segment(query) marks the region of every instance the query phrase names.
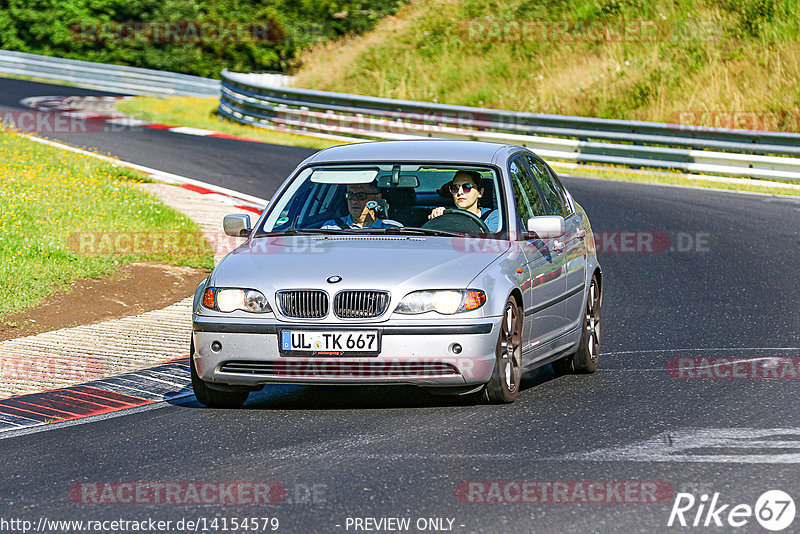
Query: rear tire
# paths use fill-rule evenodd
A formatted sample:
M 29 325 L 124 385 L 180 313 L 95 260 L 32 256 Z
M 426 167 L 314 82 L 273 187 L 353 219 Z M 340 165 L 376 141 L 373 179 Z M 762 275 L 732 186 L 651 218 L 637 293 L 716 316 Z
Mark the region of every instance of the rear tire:
M 593 275 L 590 285 L 583 320 L 581 338 L 576 352 L 568 357 L 552 362 L 553 370 L 559 374 L 568 374 L 573 373 L 586 374 L 595 372 L 598 366 L 600 350 L 600 333 L 602 297 L 597 276 Z
M 199 403 L 211 408 L 240 408 L 245 402 L 249 395 L 249 391 L 222 391 L 211 389 L 199 376 L 196 369 L 194 359 L 194 346 L 192 340 L 190 347 L 190 359 L 191 381 L 194 394 Z
M 504 307 L 504 311 L 496 348 L 496 360 L 492 375 L 484 390 L 484 399 L 490 402 L 498 404 L 514 402 L 518 394 L 520 386 L 522 373 L 522 343 L 523 321 L 522 314 L 514 298 L 510 296 Z

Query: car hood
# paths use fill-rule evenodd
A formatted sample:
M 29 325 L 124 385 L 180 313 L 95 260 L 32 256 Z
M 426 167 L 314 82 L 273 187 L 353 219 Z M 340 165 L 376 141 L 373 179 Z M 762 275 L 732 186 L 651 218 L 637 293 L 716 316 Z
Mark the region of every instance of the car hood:
M 385 289 L 391 291 L 394 298 L 402 298 L 406 293 L 417 289 L 448 288 L 464 288 L 487 266 L 509 248 L 508 241 L 440 237 L 374 236 L 308 236 L 266 237 L 250 240 L 229 254 L 217 267 L 212 275 L 211 285 L 218 287 L 240 287 L 258 289 L 270 298 L 275 291 L 282 289 L 325 289 L 332 293 L 344 289 Z M 339 283 L 328 283 L 327 279 L 333 276 L 342 277 Z

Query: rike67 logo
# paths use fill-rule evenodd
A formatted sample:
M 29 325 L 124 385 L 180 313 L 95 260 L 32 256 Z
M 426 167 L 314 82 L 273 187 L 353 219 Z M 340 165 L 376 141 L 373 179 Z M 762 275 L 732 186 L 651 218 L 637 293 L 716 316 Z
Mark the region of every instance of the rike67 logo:
M 782 531 L 792 524 L 795 517 L 795 504 L 791 496 L 780 490 L 770 490 L 762 494 L 756 501 L 754 506 L 747 504 L 723 504 L 720 500 L 720 493 L 714 493 L 709 500 L 709 494 L 702 494 L 698 499 L 691 493 L 678 493 L 675 498 L 667 526 L 696 527 L 730 527 L 737 528 L 748 524 L 754 517 L 761 527 L 770 531 Z

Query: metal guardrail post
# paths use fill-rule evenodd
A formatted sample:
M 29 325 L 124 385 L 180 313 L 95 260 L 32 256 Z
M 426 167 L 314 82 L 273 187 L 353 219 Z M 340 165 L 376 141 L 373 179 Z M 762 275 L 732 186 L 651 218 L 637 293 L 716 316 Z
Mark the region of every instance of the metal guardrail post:
M 545 157 L 574 162 L 603 163 L 637 167 L 670 168 L 685 171 L 781 180 L 800 180 L 800 134 L 698 127 L 654 122 L 613 120 L 484 109 L 274 86 L 243 74 L 223 70 L 219 112 L 232 120 L 260 127 L 354 141 L 361 139 L 399 139 L 427 137 L 481 140 L 519 144 L 533 148 Z

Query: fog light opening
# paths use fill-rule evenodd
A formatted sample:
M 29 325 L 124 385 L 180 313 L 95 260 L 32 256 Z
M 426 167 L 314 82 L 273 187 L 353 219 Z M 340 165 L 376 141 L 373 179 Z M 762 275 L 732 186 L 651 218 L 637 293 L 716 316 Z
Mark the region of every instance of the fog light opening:
M 211 343 L 211 350 L 216 353 L 217 353 L 222 349 L 222 345 L 220 342 L 216 340 Z
M 458 343 L 454 343 L 450 345 L 450 351 L 454 354 L 460 354 L 462 351 L 462 346 Z

